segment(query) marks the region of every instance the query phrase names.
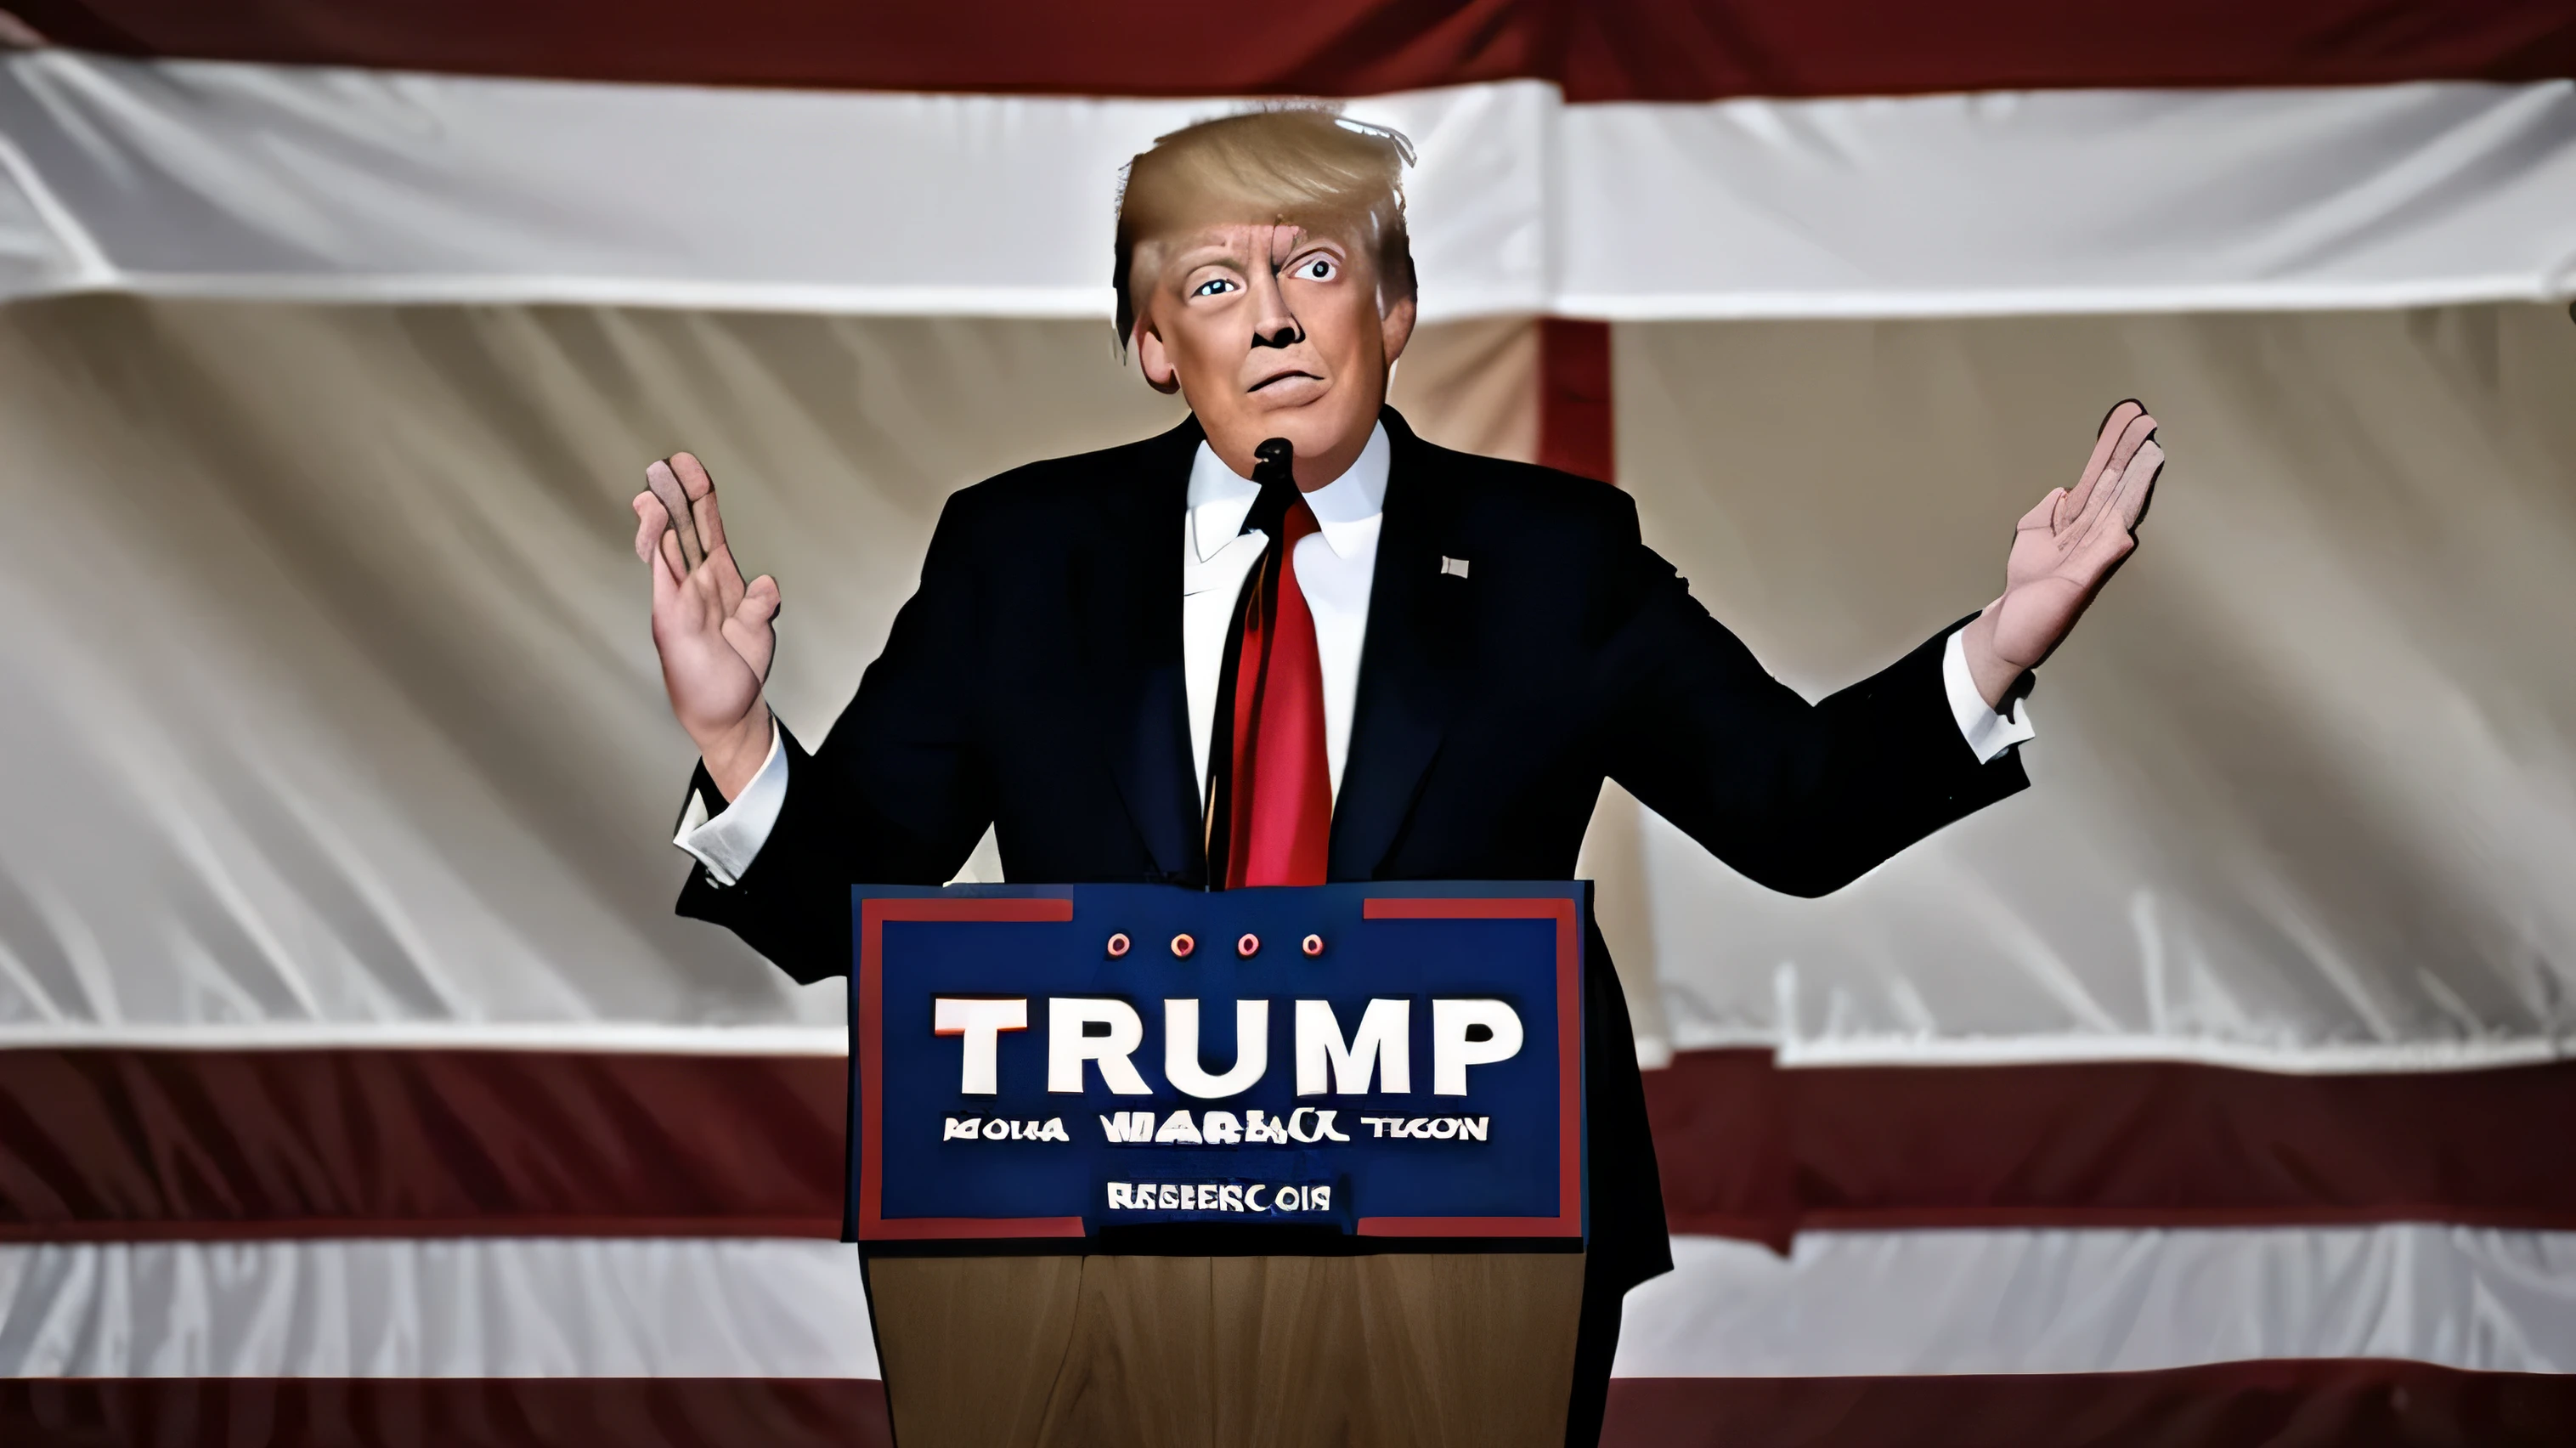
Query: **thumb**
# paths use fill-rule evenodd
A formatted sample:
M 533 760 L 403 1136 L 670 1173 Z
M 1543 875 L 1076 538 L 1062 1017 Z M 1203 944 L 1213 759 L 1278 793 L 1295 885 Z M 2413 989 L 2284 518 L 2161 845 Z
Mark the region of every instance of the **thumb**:
M 650 547 L 646 554 L 651 586 L 652 608 L 656 615 L 664 614 L 677 603 L 682 581 L 671 570 L 667 559 L 659 547 Z
M 2069 491 L 2063 487 L 2056 487 L 2045 496 L 2016 523 L 2017 532 L 2042 527 L 2054 528 L 2056 511 Z

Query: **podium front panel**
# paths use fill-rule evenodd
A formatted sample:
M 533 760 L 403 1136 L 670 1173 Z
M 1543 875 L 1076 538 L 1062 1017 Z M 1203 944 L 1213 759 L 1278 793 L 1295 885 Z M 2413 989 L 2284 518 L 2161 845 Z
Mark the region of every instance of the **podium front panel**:
M 1328 1238 L 1513 1239 L 1579 1245 L 1584 1231 L 1583 1001 L 1584 885 L 1551 882 L 1333 886 L 1204 892 L 1154 886 L 854 888 L 852 1220 L 862 1243 L 1021 1240 L 1088 1252 L 1106 1230 L 1122 1241 L 1178 1228 L 1246 1250 L 1294 1252 Z

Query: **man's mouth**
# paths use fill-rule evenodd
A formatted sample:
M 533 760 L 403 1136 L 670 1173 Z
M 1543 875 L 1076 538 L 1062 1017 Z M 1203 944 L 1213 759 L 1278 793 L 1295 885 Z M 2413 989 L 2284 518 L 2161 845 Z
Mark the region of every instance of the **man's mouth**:
M 1301 370 L 1290 370 L 1273 375 L 1253 385 L 1248 391 L 1257 393 L 1276 383 L 1297 379 L 1320 381 L 1314 374 Z

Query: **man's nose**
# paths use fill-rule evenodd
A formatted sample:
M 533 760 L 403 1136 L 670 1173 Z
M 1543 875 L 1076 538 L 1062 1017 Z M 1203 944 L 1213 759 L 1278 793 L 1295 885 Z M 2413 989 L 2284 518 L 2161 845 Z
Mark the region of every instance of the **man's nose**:
M 1256 308 L 1256 318 L 1251 346 L 1285 348 L 1304 341 L 1302 327 L 1289 307 L 1275 271 L 1266 267 L 1255 268 L 1250 283 Z

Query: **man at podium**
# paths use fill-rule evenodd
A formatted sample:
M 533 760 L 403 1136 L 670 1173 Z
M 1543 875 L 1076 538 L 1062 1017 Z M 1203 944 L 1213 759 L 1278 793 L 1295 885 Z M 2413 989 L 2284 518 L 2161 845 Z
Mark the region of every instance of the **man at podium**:
M 851 884 L 937 884 L 954 876 L 989 825 L 1012 881 L 1161 883 L 1208 889 L 1331 882 L 1567 879 L 1606 777 L 1755 881 L 1802 896 L 1830 893 L 1935 829 L 2024 787 L 2017 695 L 2127 552 L 2163 456 L 2137 403 L 2114 408 L 2075 487 L 2053 490 L 2017 525 L 1999 598 L 1868 678 L 1813 704 L 1774 679 L 1643 541 L 1630 497 L 1602 483 L 1428 444 L 1384 400 L 1413 326 L 1416 293 L 1399 182 L 1410 144 L 1322 109 L 1275 109 L 1189 126 L 1134 159 L 1120 200 L 1114 269 L 1119 334 L 1151 386 L 1186 398 L 1191 417 L 1158 438 L 1018 468 L 953 495 L 886 646 L 830 734 L 810 752 L 763 704 L 780 587 L 737 571 L 706 470 L 686 452 L 654 466 L 634 504 L 670 704 L 702 753 L 676 842 L 698 860 L 678 910 L 728 928 L 802 982 L 849 970 Z M 1597 1439 L 1623 1292 L 1671 1265 L 1632 1037 L 1606 948 L 1588 941 L 1586 1096 L 1591 1162 L 1590 1237 L 1585 1253 L 1268 1257 L 977 1256 L 875 1261 L 870 1283 L 898 1435 L 905 1444 L 1590 1444 Z

